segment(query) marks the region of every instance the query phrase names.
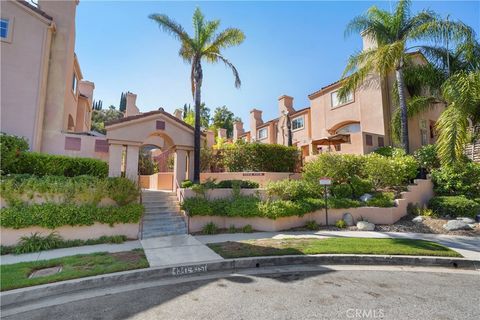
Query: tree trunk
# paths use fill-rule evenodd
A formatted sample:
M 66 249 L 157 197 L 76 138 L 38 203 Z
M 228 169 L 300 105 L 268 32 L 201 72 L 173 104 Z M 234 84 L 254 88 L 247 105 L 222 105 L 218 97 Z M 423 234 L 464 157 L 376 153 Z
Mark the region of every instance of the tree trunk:
M 201 95 L 201 88 L 203 76 L 202 69 L 200 61 L 195 63 L 194 72 L 194 93 L 195 115 L 194 142 L 194 164 L 193 183 L 200 183 L 200 160 L 201 138 L 201 134 L 200 130 L 201 126 L 200 117 Z
M 396 74 L 397 86 L 399 98 L 399 102 L 401 114 L 401 143 L 403 148 L 408 155 L 409 152 L 409 144 L 408 121 L 407 106 L 406 102 L 404 86 L 403 71 L 401 67 L 396 69 Z

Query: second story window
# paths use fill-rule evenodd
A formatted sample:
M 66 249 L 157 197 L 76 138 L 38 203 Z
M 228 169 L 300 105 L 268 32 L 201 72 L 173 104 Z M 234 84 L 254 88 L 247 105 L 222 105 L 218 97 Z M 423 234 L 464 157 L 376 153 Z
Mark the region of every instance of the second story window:
M 263 128 L 258 131 L 258 139 L 261 140 L 267 138 L 268 132 L 267 133 L 267 128 Z
M 300 117 L 294 118 L 292 121 L 292 130 L 295 130 L 304 128 L 304 117 L 302 116 Z
M 1 20 L 0 18 L 0 38 L 3 39 L 8 39 L 9 31 L 9 20 L 7 19 L 2 18 Z
M 77 81 L 77 77 L 75 73 L 73 73 L 72 88 L 72 92 L 73 90 L 74 94 L 76 93 L 77 83 L 78 79 Z
M 337 95 L 338 91 L 336 91 L 331 93 L 331 107 L 334 108 L 353 101 L 353 93 L 351 92 L 349 92 L 345 100 L 346 101 L 341 101 L 338 97 Z

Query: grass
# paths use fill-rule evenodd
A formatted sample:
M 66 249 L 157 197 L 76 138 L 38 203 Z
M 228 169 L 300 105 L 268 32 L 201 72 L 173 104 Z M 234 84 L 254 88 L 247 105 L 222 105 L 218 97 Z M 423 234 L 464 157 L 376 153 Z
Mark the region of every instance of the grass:
M 84 277 L 150 267 L 142 249 L 134 249 L 136 250 L 114 253 L 108 253 L 104 252 L 85 255 L 79 255 L 47 260 L 32 262 L 25 262 L 0 266 L 1 274 L 0 291 L 8 290 L 25 287 Z M 29 279 L 29 275 L 36 270 L 57 266 L 62 266 L 62 271 L 53 275 Z
M 436 243 L 422 240 L 406 239 L 384 239 L 362 238 L 329 238 L 325 239 L 299 238 L 295 239 L 264 239 L 233 242 L 229 241 L 227 242 L 208 244 L 209 247 L 224 258 L 233 258 L 261 256 L 299 255 L 322 254 L 366 254 L 389 255 L 407 255 L 430 256 L 462 257 L 460 254 L 446 247 Z

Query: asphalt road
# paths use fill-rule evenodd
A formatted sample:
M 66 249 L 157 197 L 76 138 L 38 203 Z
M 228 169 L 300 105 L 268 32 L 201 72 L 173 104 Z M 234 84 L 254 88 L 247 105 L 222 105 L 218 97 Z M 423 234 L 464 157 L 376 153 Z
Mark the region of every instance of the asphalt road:
M 312 319 L 480 319 L 480 273 L 462 273 L 418 272 L 391 270 L 330 270 L 318 272 L 292 271 L 280 274 L 248 275 L 238 275 L 151 287 L 81 300 L 60 305 L 43 308 L 6 317 L 7 320 L 52 319 L 58 320 L 65 319 L 163 319 Z

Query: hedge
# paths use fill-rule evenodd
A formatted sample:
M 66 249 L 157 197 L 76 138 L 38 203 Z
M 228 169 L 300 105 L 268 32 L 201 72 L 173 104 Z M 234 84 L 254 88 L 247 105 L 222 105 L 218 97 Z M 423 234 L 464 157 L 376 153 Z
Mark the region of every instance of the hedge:
M 222 156 L 224 166 L 231 172 L 242 172 L 246 171 L 261 172 L 293 172 L 297 169 L 300 159 L 300 155 L 299 150 L 295 147 L 289 147 L 277 144 L 249 143 L 238 142 L 240 143 L 226 144 L 219 152 Z
M 468 162 L 460 162 L 450 166 L 444 166 L 438 169 L 434 169 L 431 174 L 433 185 L 434 183 L 434 190 L 437 195 L 447 196 L 462 195 L 471 198 L 480 198 L 480 163 Z
M 480 214 L 480 203 L 473 200 L 468 199 L 463 196 L 438 196 L 433 198 L 429 202 L 428 207 L 433 210 L 437 214 L 442 216 L 459 217 L 470 217 L 475 218 L 476 214 Z
M 116 223 L 139 223 L 143 210 L 143 205 L 134 203 L 119 207 L 98 207 L 94 205 L 57 204 L 53 203 L 43 203 L 45 204 L 25 205 L 18 205 L 7 208 L 2 208 L 0 212 L 0 227 L 19 229 L 36 226 L 53 229 L 59 227 L 67 225 L 74 226 L 87 226 L 92 225 L 97 222 L 112 226 Z
M 28 150 L 29 148 L 28 142 L 24 138 L 6 134 L 2 132 L 0 134 L 0 168 L 2 173 L 6 173 L 8 168 L 14 164 L 19 154 Z
M 20 175 L 9 175 L 3 176 L 0 182 L 0 189 L 3 197 L 7 202 L 11 206 L 22 202 L 22 197 L 32 198 L 36 195 L 40 195 L 47 201 L 51 199 L 53 195 L 60 196 L 60 200 L 66 203 L 70 203 L 97 204 L 103 198 L 112 198 L 119 206 L 128 204 L 137 200 L 139 195 L 139 190 L 137 185 L 129 179 L 120 177 L 110 178 L 100 178 L 89 176 L 63 177 L 64 176 L 47 176 L 39 177 L 26 174 Z

